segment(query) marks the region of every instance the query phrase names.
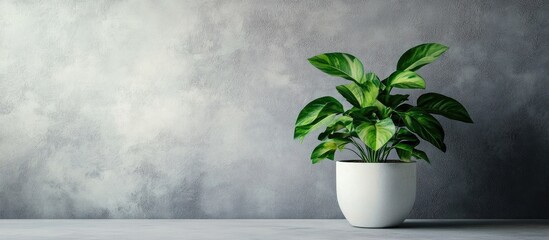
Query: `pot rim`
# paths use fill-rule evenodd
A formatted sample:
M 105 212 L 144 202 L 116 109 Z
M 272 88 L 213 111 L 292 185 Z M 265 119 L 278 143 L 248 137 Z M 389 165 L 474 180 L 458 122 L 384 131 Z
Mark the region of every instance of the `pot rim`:
M 401 161 L 399 160 L 389 159 L 387 160 L 392 162 L 365 162 L 361 160 L 336 160 L 337 163 L 354 164 L 414 164 L 417 162 L 412 160 L 408 162 Z

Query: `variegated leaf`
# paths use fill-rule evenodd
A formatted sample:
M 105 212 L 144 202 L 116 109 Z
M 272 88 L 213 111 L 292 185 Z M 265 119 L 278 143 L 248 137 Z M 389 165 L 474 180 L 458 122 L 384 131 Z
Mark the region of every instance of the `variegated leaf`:
M 444 152 L 446 151 L 446 146 L 444 143 L 444 132 L 439 122 L 432 116 L 428 113 L 416 107 L 412 107 L 408 111 L 399 113 L 407 128 L 411 131 L 415 133 L 420 137 L 425 140 L 429 142 Z
M 334 160 L 335 152 L 337 150 L 342 150 L 347 143 L 351 142 L 352 141 L 348 139 L 344 139 L 334 138 L 335 139 L 330 139 L 318 145 L 313 151 L 311 155 L 311 159 L 313 164 L 317 163 L 322 160 L 327 158 L 331 160 Z
M 358 126 L 356 130 L 360 139 L 369 147 L 375 151 L 379 149 L 388 142 L 395 133 L 396 128 L 393 122 L 389 117 L 380 121 L 374 123 L 372 122 L 365 122 Z
M 308 59 L 311 64 L 320 70 L 330 75 L 345 78 L 343 79 L 352 80 L 362 84 L 364 80 L 365 82 L 363 64 L 355 57 L 349 54 L 335 52 L 337 53 L 326 53 L 315 56 Z
M 365 93 L 363 89 L 360 86 L 353 82 L 353 83 L 342 85 L 337 86 L 336 89 L 350 104 L 358 108 L 360 108 L 365 107 L 366 101 Z
M 344 112 L 343 107 L 339 101 L 332 97 L 327 96 L 314 100 L 308 104 L 303 108 L 299 114 L 295 124 L 294 139 L 300 139 L 304 138 L 307 134 L 320 126 L 324 125 L 330 122 L 332 120 L 328 118 Z
M 427 64 L 433 62 L 449 48 L 441 44 L 435 43 L 428 43 L 426 44 L 422 44 L 412 48 L 405 52 L 400 58 L 397 64 L 397 70 L 402 71 L 410 70 L 411 71 L 415 71 Z
M 417 106 L 430 113 L 436 114 L 452 119 L 464 122 L 471 123 L 473 122 L 464 106 L 457 101 L 449 97 L 436 93 L 427 93 L 420 96 L 417 101 Z
M 425 89 L 426 85 L 424 79 L 416 73 L 412 71 L 395 71 L 394 73 L 390 75 L 387 81 L 387 86 L 390 87 L 400 88 L 407 89 Z

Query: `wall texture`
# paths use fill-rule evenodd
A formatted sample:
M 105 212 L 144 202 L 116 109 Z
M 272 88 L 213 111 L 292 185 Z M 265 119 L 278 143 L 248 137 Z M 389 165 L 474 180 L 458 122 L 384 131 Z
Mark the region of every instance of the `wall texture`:
M 320 96 L 336 95 L 335 86 L 346 81 L 328 77 L 308 64 L 306 58 L 324 52 L 339 51 L 351 53 L 362 59 L 367 69 L 384 77 L 392 71 L 401 53 L 410 47 L 423 42 L 441 42 L 451 49 L 437 62 L 421 70 L 430 91 L 440 92 L 460 100 L 468 108 L 475 125 L 440 120 L 446 128 L 448 152 L 444 154 L 424 144 L 434 164 L 419 163 L 418 195 L 412 218 L 549 218 L 549 78 L 549 2 L 542 1 L 310 1 L 0 1 L 0 217 L 9 218 L 341 218 L 335 195 L 335 163 L 327 161 L 311 166 L 308 157 L 316 142 L 312 136 L 301 143 L 292 140 L 292 127 L 299 110 L 308 102 Z M 350 158 L 351 154 L 341 153 L 339 159 Z

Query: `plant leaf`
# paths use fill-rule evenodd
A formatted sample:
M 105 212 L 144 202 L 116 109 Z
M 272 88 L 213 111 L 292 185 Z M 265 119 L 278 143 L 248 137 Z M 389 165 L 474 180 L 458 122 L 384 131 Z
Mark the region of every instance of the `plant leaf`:
M 348 84 L 344 85 L 340 85 L 336 87 L 337 91 L 351 104 L 356 107 L 359 108 L 365 107 L 366 99 L 364 91 L 360 86 L 353 82 L 353 83 Z
M 324 121 L 330 116 L 334 116 L 344 112 L 343 106 L 335 98 L 327 96 L 314 100 L 308 104 L 303 108 L 299 114 L 295 124 L 294 139 L 302 138 L 306 135 L 311 131 L 317 128 L 318 126 L 329 123 L 329 121 Z
M 326 158 L 333 160 L 334 160 L 335 152 L 337 149 L 342 150 L 347 143 L 351 142 L 351 140 L 347 139 L 331 139 L 326 141 L 319 144 L 313 151 L 311 155 L 311 159 L 313 164 L 317 163 L 322 160 Z
M 420 142 L 416 135 L 404 128 L 400 128 L 398 132 L 396 133 L 395 140 L 396 143 L 404 142 L 405 143 L 413 146 L 417 146 Z
M 400 159 L 406 162 L 408 162 L 411 160 L 412 152 L 414 147 L 407 144 L 401 143 L 398 144 L 394 146 L 398 156 L 399 156 Z
M 411 160 L 411 152 L 406 151 L 401 149 L 396 149 L 397 154 L 400 160 L 404 161 L 405 162 L 410 162 Z
M 395 110 L 399 112 L 405 112 L 414 107 L 415 106 L 413 106 L 409 104 L 401 104 L 403 105 L 399 105 Z
M 430 161 L 428 157 L 425 152 L 422 151 L 417 149 L 413 149 L 412 154 L 413 157 L 417 159 L 421 159 L 426 161 L 426 162 L 430 163 Z
M 416 73 L 412 71 L 396 71 L 390 75 L 387 81 L 387 85 L 389 88 L 393 87 L 397 88 L 410 89 L 425 89 L 426 85 L 424 79 Z
M 421 108 L 427 112 L 440 115 L 448 118 L 460 121 L 469 123 L 473 123 L 473 122 L 464 106 L 457 101 L 449 97 L 436 93 L 427 93 L 420 96 L 417 101 L 417 105 Z
M 415 71 L 427 64 L 433 62 L 449 48 L 441 44 L 435 43 L 427 43 L 419 45 L 408 50 L 401 56 L 397 64 L 397 70 L 402 71 L 410 70 Z
M 416 159 L 422 159 L 430 163 L 429 159 L 426 154 L 426 153 L 420 150 L 414 148 L 414 146 L 404 143 L 400 143 L 394 146 L 398 155 L 400 159 L 406 162 L 409 162 L 413 156 Z
M 374 106 L 368 106 L 370 107 L 362 108 L 354 108 L 349 111 L 348 112 L 348 116 L 350 116 L 354 121 L 356 123 L 367 121 L 374 121 L 376 120 L 372 114 L 378 110 L 378 108 Z
M 365 98 L 365 102 L 364 107 L 367 106 L 372 106 L 376 101 L 379 94 L 380 85 L 381 83 L 378 77 L 373 73 L 366 73 L 364 79 L 365 77 L 365 81 L 361 84 L 363 89 Z
M 342 129 L 347 129 L 347 131 L 351 131 L 352 124 L 353 120 L 354 119 L 348 116 L 341 116 L 338 118 L 333 119 L 331 123 L 327 126 L 326 130 L 323 132 L 318 136 L 318 140 L 324 140 L 330 135 Z
M 379 118 L 385 119 L 384 118 L 390 117 L 391 113 L 393 110 L 389 108 L 382 103 L 378 100 L 376 100 L 376 103 L 375 101 L 374 105 L 378 110 Z
M 389 107 L 394 109 L 395 108 L 399 105 L 408 100 L 409 94 L 397 94 L 393 95 L 386 95 L 380 96 L 379 100 L 380 100 L 381 103 Z
M 364 79 L 363 83 L 370 82 L 374 84 L 375 86 L 379 88 L 381 84 L 381 82 L 379 78 L 375 73 L 369 72 L 364 75 L 365 81 Z
M 395 133 L 396 128 L 393 122 L 390 118 L 386 118 L 382 120 L 374 123 L 372 122 L 365 122 L 358 126 L 356 130 L 360 139 L 369 147 L 376 151 L 388 142 Z
M 297 126 L 302 126 L 307 125 L 322 117 L 336 113 L 343 113 L 343 107 L 339 101 L 332 97 L 326 96 L 327 97 L 322 97 L 314 100 L 309 103 L 303 108 L 299 114 L 295 124 Z
M 416 107 L 412 107 L 408 111 L 399 113 L 405 124 L 408 129 L 416 134 L 423 139 L 429 142 L 444 152 L 446 151 L 446 147 L 444 143 L 444 132 L 439 122 L 432 116 L 428 113 Z
M 411 145 L 406 143 L 399 143 L 394 146 L 394 147 L 398 149 L 400 149 L 411 152 L 414 148 L 415 147 Z
M 317 119 L 317 120 L 310 124 L 302 126 L 296 126 L 294 132 L 294 139 L 300 139 L 302 140 L 306 135 L 322 126 L 324 126 L 330 123 L 336 115 L 337 114 L 332 114 L 326 116 L 322 118 Z
M 355 57 L 349 54 L 335 52 L 337 53 L 326 53 L 315 56 L 308 59 L 311 64 L 323 72 L 333 76 L 341 77 L 348 80 L 352 80 L 362 84 L 365 80 L 364 75 L 363 64 Z

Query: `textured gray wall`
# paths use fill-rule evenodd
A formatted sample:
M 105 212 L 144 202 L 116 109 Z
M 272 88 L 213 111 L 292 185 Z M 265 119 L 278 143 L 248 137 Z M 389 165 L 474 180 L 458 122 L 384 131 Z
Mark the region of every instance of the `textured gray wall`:
M 421 70 L 429 89 L 457 98 L 467 107 L 476 123 L 471 125 L 440 119 L 446 128 L 448 152 L 443 154 L 430 146 L 424 145 L 433 162 L 432 166 L 420 162 L 418 196 L 412 218 L 549 218 L 549 93 L 548 81 L 549 69 L 549 3 L 545 1 L 348 1 L 296 1 L 0 1 L 0 217 L 9 218 L 342 218 L 336 201 L 334 162 L 311 165 L 308 158 L 317 141 L 309 137 L 302 144 L 292 140 L 292 126 L 299 110 L 310 100 L 327 95 L 338 95 L 334 87 L 346 81 L 328 77 L 308 64 L 306 58 L 319 53 L 333 51 L 349 52 L 363 59 L 366 68 L 384 77 L 393 70 L 400 53 L 421 42 L 442 42 L 451 48 L 441 60 Z M 339 158 L 350 158 L 352 154 L 342 153 Z

